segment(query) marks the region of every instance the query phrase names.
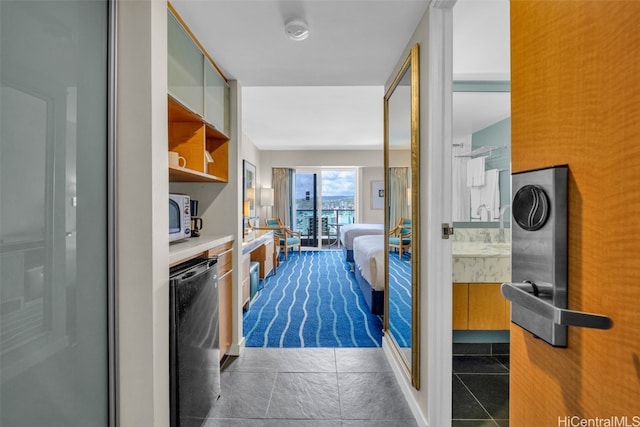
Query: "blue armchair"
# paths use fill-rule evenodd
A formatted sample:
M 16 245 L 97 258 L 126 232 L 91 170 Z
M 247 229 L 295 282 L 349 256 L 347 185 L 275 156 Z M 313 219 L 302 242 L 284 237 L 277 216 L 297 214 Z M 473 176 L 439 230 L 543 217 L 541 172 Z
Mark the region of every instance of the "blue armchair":
M 389 247 L 392 248 L 397 249 L 399 253 L 399 257 L 402 258 L 403 252 L 411 247 L 412 234 L 411 223 L 411 218 L 400 218 L 396 226 L 389 231 Z
M 295 248 L 297 246 L 299 255 L 301 250 L 301 234 L 293 231 L 284 225 L 280 218 L 265 219 L 266 227 L 273 230 L 276 242 L 279 242 L 279 245 L 283 252 L 286 260 L 288 256 L 289 249 Z

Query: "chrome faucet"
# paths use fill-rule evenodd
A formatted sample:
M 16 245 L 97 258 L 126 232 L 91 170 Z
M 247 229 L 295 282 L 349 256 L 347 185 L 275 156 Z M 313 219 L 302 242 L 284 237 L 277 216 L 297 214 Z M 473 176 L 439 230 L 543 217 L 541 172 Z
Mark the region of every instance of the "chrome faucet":
M 481 214 L 482 209 L 486 210 L 487 214 L 487 221 L 491 221 L 492 217 L 491 216 L 491 211 L 485 204 L 481 204 L 478 208 L 476 212 L 476 215 L 481 219 L 482 219 Z M 490 234 L 488 229 L 485 229 L 483 235 L 483 239 L 484 243 L 491 243 L 491 234 Z
M 505 242 L 504 223 L 504 216 L 506 209 L 511 207 L 511 205 L 509 204 L 505 204 L 500 208 L 499 215 L 499 225 L 498 242 L 503 243 Z
M 486 210 L 487 214 L 487 221 L 491 221 L 492 217 L 491 216 L 491 211 L 485 204 L 481 204 L 478 208 L 476 212 L 476 214 L 481 220 L 481 213 L 482 209 Z

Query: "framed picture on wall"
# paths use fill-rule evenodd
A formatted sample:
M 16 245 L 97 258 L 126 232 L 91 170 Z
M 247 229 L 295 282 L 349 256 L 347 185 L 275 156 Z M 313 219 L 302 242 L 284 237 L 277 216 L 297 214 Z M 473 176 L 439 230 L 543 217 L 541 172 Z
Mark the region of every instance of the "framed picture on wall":
M 384 185 L 384 181 L 371 181 L 371 193 L 370 197 L 371 203 L 371 209 L 383 209 L 384 205 L 384 191 L 385 193 Z
M 243 217 L 248 218 L 254 218 L 256 215 L 256 166 L 246 160 L 243 161 L 244 168 L 243 179 L 244 184 L 243 189 Z

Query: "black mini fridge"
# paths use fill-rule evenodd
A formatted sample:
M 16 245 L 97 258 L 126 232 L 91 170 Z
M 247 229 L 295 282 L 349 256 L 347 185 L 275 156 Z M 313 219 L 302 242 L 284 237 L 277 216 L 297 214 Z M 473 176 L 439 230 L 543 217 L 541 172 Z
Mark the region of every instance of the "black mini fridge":
M 217 272 L 217 258 L 196 258 L 170 269 L 170 389 L 170 415 L 172 427 L 199 425 L 198 420 L 204 420 L 220 395 L 219 328 L 219 306 Z

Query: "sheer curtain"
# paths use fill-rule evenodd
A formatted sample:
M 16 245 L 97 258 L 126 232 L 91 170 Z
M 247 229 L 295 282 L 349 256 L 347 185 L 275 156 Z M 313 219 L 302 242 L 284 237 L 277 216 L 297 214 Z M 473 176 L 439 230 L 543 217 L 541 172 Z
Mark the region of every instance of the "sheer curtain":
M 274 192 L 273 218 L 279 218 L 283 221 L 285 225 L 290 226 L 291 199 L 290 194 L 291 185 L 290 184 L 290 169 L 286 168 L 272 168 L 272 184 Z
M 401 218 L 410 218 L 411 216 L 410 202 L 408 193 L 409 185 L 409 168 L 405 167 L 391 167 L 389 170 L 389 185 L 390 213 L 390 226 L 392 227 L 396 225 Z

